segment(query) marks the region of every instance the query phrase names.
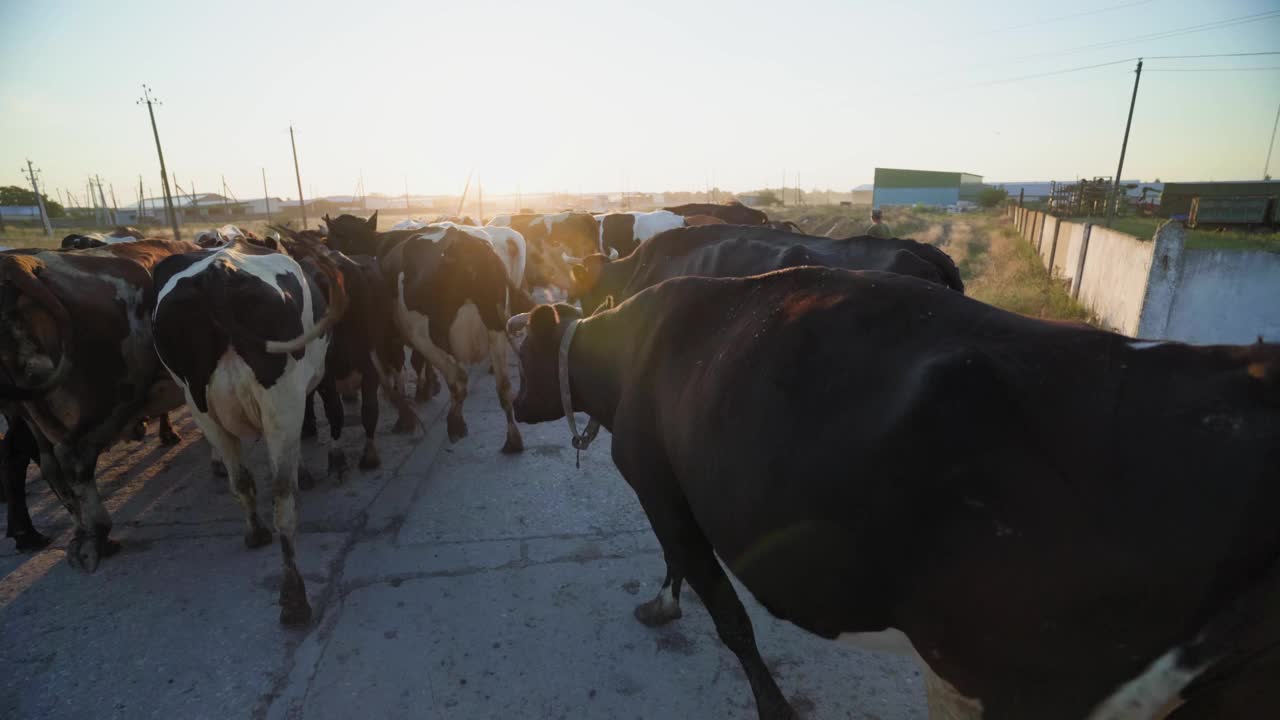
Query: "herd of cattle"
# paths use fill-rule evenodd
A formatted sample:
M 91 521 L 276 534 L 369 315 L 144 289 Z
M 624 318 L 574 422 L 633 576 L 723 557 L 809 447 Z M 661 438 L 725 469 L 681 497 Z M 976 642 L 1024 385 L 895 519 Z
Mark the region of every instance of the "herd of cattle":
M 68 236 L 63 249 L 0 251 L 0 405 L 10 430 L 0 447 L 10 537 L 25 551 L 50 542 L 32 524 L 25 504 L 25 475 L 32 461 L 76 522 L 67 561 L 88 573 L 119 549 L 93 478 L 99 453 L 158 419 L 163 442 L 178 442 L 166 414 L 185 402 L 244 511 L 248 548 L 273 540 L 258 511 L 254 478 L 241 464 L 241 441 L 262 437 L 268 450 L 274 524 L 282 548 L 281 622 L 305 626 L 312 613 L 295 560 L 295 491 L 313 482 L 298 461 L 303 436 L 316 434 L 312 397 L 318 392 L 335 442 L 343 429 L 340 386 L 359 387 L 365 443 L 359 467 L 377 467 L 378 390 L 398 411 L 397 432 L 419 425 L 404 380 L 407 347 L 421 401 L 438 390 L 438 370 L 450 395 L 446 431 L 454 443 L 466 436 L 467 364 L 489 365 L 506 422 L 505 453 L 524 449 L 518 424 L 568 420 L 575 447 L 586 448 L 601 425 L 612 433 L 612 458 L 640 501 L 664 552 L 668 570 L 660 593 L 634 612 L 648 626 L 677 620 L 686 578 L 709 610 L 720 637 L 742 663 L 762 719 L 796 716 L 759 653 L 750 621 L 723 567 L 730 570 L 770 612 L 820 636 L 895 645 L 921 664 L 933 717 L 1044 718 L 1280 718 L 1280 487 L 1280 345 L 1206 347 L 1139 341 L 1091 327 L 1030 319 L 967 298 L 957 267 L 942 249 L 907 239 L 813 237 L 735 203 L 682 206 L 652 213 L 503 215 L 480 225 L 464 217 L 379 231 L 376 217 L 326 216 L 324 231 L 277 228 L 263 239 L 229 226 L 183 241 L 148 239 L 128 228 L 107 236 Z M 568 266 L 568 303 L 535 306 L 530 292 L 549 280 L 528 256 L 554 248 Z M 513 393 L 506 353 L 517 341 L 521 384 Z M 329 449 L 329 472 L 347 469 L 336 443 Z M 573 411 L 592 419 L 579 434 Z

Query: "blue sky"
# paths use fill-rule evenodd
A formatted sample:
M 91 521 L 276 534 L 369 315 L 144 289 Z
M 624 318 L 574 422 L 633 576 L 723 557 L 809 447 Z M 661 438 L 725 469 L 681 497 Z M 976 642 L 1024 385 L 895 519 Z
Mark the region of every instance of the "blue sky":
M 1280 17 L 1138 42 L 1118 41 L 1280 9 L 1278 0 L 1087 0 L 1075 7 L 1049 2 L 957 3 L 941 1 L 744 3 L 740 2 L 413 2 L 51 2 L 0 2 L 0 184 L 19 184 L 24 158 L 36 160 L 49 187 L 80 189 L 94 172 L 132 201 L 139 176 L 158 193 L 158 166 L 145 110 L 135 105 L 145 81 L 165 103 L 156 110 L 170 170 L 185 187 L 216 192 L 224 175 L 238 197 L 259 195 L 263 167 L 273 195 L 295 196 L 287 126 L 295 123 L 305 187 L 324 194 L 351 193 L 362 170 L 368 191 L 431 193 L 457 192 L 473 167 L 489 192 L 700 189 L 709 181 L 739 192 L 798 178 L 804 187 L 846 188 L 871 180 L 874 166 L 965 170 L 994 181 L 1066 179 L 1114 173 L 1132 82 L 1132 62 L 1013 83 L 1011 78 L 1136 57 L 1280 50 Z M 1170 72 L 1166 70 L 1280 67 L 1280 55 L 1148 61 L 1143 77 L 1124 176 L 1148 179 L 1251 179 L 1260 177 L 1280 93 L 1280 71 Z

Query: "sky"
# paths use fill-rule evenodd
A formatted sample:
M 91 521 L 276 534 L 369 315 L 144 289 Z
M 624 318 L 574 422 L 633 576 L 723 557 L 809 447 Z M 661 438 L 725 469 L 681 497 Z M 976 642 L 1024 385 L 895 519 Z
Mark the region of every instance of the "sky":
M 700 190 L 709 185 L 736 192 L 780 185 L 843 189 L 871 181 L 876 166 L 972 172 L 992 181 L 1037 181 L 1114 174 L 1132 90 L 1136 57 L 1280 51 L 1280 0 L 1083 0 L 1076 6 L 1055 2 L 955 3 L 948 0 L 736 2 L 651 0 L 643 3 L 561 0 L 530 2 L 246 2 L 6 0 L 0 3 L 0 185 L 26 184 L 20 168 L 33 159 L 47 188 L 83 191 L 88 175 L 100 175 L 126 204 L 134 199 L 140 174 L 149 194 L 159 194 L 159 166 L 145 107 L 136 104 L 145 82 L 162 102 L 155 111 L 167 166 L 185 190 L 218 191 L 224 178 L 238 198 L 261 196 L 264 170 L 271 196 L 296 198 L 288 128 L 293 123 L 306 194 L 352 194 L 362 173 L 367 192 L 457 194 L 472 171 L 489 193 Z M 1280 98 L 1280 54 L 1249 57 L 1152 59 L 1144 67 L 1123 176 L 1147 180 L 1260 179 Z M 1271 16 L 1182 34 L 1175 31 L 1264 13 Z M 1117 64 L 1053 75 L 1047 73 L 1111 62 Z

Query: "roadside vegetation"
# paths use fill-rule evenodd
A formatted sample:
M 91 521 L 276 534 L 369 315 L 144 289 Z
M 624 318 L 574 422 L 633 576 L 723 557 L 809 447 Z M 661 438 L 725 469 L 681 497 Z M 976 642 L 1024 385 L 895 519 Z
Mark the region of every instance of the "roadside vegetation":
M 958 265 L 968 296 L 1011 311 L 1039 318 L 1090 322 L 1090 313 L 1072 299 L 1062 283 L 1051 278 L 1033 248 L 1021 239 L 999 210 L 959 214 L 923 208 L 891 207 L 884 209 L 884 219 L 895 235 L 937 245 L 946 251 Z M 835 237 L 861 235 L 869 223 L 870 206 L 812 206 L 812 207 L 769 208 L 770 218 L 793 221 L 807 232 Z
M 1224 230 L 1187 229 L 1187 246 L 1191 248 L 1229 250 L 1262 250 L 1272 252 L 1280 252 L 1280 232 Z M 1157 229 L 1165 220 L 1165 218 L 1133 216 L 1122 216 L 1114 219 L 1112 225 L 1115 230 L 1128 234 L 1143 240 L 1152 240 Z M 1086 222 L 1102 224 L 1106 219 L 1094 217 L 1068 218 L 1073 222 Z

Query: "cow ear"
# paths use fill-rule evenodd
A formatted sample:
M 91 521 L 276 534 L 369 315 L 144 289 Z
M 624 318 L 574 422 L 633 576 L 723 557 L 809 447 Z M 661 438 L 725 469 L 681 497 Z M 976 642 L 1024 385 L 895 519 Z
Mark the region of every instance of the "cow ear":
M 552 337 L 558 322 L 558 317 L 554 307 L 547 305 L 540 305 L 533 310 L 529 317 L 529 332 L 532 337 Z
M 327 227 L 328 226 L 332 225 L 332 222 L 328 213 L 327 213 L 323 216 L 323 220 Z
M 375 212 L 370 216 L 366 222 L 366 224 L 369 230 L 376 231 L 377 227 L 377 220 L 378 212 L 376 209 Z

